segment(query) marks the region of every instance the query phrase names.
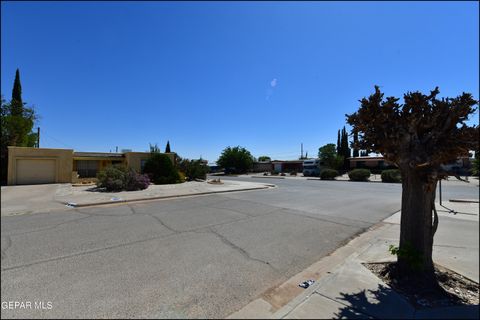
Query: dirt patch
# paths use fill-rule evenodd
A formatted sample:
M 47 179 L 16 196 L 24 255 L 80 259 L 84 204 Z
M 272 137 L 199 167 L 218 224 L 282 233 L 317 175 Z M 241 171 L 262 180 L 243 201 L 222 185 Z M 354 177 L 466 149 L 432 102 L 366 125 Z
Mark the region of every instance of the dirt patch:
M 394 290 L 403 296 L 417 309 L 421 309 L 439 307 L 467 305 L 479 305 L 479 284 L 453 271 L 439 265 L 435 265 L 435 273 L 439 286 L 435 287 L 423 284 L 421 280 L 406 277 L 400 278 L 398 274 L 396 262 L 387 262 L 383 263 L 364 263 L 363 265 L 387 284 Z

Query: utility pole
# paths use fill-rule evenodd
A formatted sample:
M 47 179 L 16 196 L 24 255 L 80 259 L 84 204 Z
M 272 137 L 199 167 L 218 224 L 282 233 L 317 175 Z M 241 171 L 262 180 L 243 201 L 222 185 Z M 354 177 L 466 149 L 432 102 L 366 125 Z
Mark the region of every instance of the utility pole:
M 303 159 L 303 143 L 301 143 L 301 155 L 300 159 Z
M 38 127 L 37 130 L 37 148 L 41 147 L 40 146 L 40 127 Z

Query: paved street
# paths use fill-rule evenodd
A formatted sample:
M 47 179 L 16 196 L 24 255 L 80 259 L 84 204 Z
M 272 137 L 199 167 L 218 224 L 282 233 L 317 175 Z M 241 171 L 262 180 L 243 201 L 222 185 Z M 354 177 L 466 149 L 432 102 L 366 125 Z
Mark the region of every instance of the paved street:
M 277 188 L 272 189 L 129 204 L 86 208 L 5 217 L 1 217 L 1 279 L 2 301 L 34 301 L 53 302 L 50 310 L 2 310 L 2 318 L 45 317 L 77 317 L 102 318 L 106 317 L 173 318 L 224 317 L 239 309 L 268 289 L 280 284 L 340 246 L 352 237 L 400 209 L 401 185 L 395 184 L 276 179 L 267 181 L 276 184 Z M 478 187 L 446 182 L 443 189 L 443 200 L 455 197 L 478 199 Z

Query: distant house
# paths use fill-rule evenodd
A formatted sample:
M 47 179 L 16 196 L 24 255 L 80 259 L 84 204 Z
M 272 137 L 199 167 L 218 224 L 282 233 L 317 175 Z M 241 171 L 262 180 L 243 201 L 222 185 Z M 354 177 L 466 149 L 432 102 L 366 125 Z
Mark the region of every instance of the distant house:
M 269 172 L 273 170 L 273 165 L 271 161 L 257 161 L 253 163 L 253 166 L 252 171 L 255 172 Z
M 367 156 L 365 157 L 356 157 L 348 158 L 350 165 L 351 169 L 357 168 L 378 169 L 382 170 L 383 169 L 396 168 L 395 165 L 387 161 L 381 156 Z M 464 175 L 468 174 L 471 167 L 471 159 L 467 156 L 463 156 L 465 157 L 460 157 L 455 161 L 449 164 L 442 165 L 443 169 L 455 174 Z
M 379 169 L 386 168 L 394 166 L 394 165 L 387 161 L 381 156 L 364 156 L 362 157 L 354 157 L 348 158 L 350 166 L 351 169 L 360 168 L 377 168 Z
M 302 172 L 303 170 L 303 160 L 273 160 L 271 162 L 273 166 L 273 170 L 277 172 L 292 172 L 290 171 Z
M 94 178 L 99 171 L 110 165 L 119 164 L 123 164 L 134 169 L 138 172 L 142 171 L 144 165 L 151 152 L 102 153 L 100 152 L 76 152 L 71 149 L 52 149 L 44 148 L 14 147 L 8 146 L 8 185 L 27 184 L 70 183 L 75 182 L 79 178 Z M 172 162 L 175 162 L 175 153 L 167 153 Z

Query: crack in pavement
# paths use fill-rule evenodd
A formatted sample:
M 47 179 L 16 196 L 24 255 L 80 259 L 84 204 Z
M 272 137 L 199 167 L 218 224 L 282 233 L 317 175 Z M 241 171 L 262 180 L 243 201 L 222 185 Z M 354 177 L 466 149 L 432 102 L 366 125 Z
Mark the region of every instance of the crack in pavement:
M 130 213 L 128 214 L 111 214 L 93 213 L 84 211 L 80 211 L 82 210 L 78 208 L 74 208 L 74 212 L 75 211 L 78 213 L 87 215 L 93 217 L 97 216 L 112 217 L 120 217 L 129 216 L 134 215 Z
M 139 214 L 136 210 L 130 203 L 126 203 L 127 206 L 131 211 L 133 215 Z
M 282 273 L 278 270 L 267 261 L 252 257 L 249 253 L 239 246 L 235 244 L 222 235 L 212 228 L 208 228 L 208 229 L 210 233 L 215 235 L 216 236 L 225 244 L 238 252 L 243 256 L 249 260 L 259 262 L 266 265 L 276 272 L 277 273 Z
M 162 236 L 160 236 L 147 238 L 116 245 L 79 252 L 51 258 L 34 261 L 26 264 L 2 268 L 1 271 L 8 271 L 31 266 L 44 263 L 85 255 L 92 253 L 96 253 L 101 251 L 106 250 L 114 249 L 148 241 L 167 238 L 173 236 L 186 233 L 213 233 L 209 231 L 205 232 L 198 231 L 201 230 L 209 230 L 210 226 L 204 226 L 191 230 L 179 231 L 181 230 L 176 230 L 168 226 L 160 219 L 150 214 L 138 213 L 138 215 L 144 215 L 149 216 L 153 218 L 157 221 L 163 226 L 174 233 Z M 253 217 L 249 217 L 241 219 L 234 221 L 230 221 L 214 225 L 215 226 L 226 224 L 234 222 L 241 220 L 253 219 Z M 89 216 L 75 220 L 85 219 L 91 217 Z M 266 262 L 260 261 L 264 264 Z
M 350 227 L 357 227 L 356 225 L 352 225 L 344 223 L 333 221 L 329 219 L 317 217 L 311 215 L 312 213 L 307 211 L 296 209 L 289 208 L 285 207 L 278 207 L 263 203 L 256 201 L 233 198 L 230 198 L 232 199 L 247 202 L 253 203 L 255 204 L 277 208 L 274 212 L 278 210 L 296 211 L 300 213 L 300 214 L 295 216 L 303 216 L 322 221 L 330 222 L 336 224 L 342 225 Z M 342 217 L 339 218 L 342 219 L 353 222 L 358 222 L 363 223 L 369 225 L 375 224 L 374 222 L 370 222 L 356 219 L 353 219 Z M 322 216 L 323 217 L 330 217 L 327 215 L 321 214 L 317 214 Z M 395 210 L 394 213 L 398 212 L 400 210 Z M 285 212 L 284 213 L 291 215 L 291 213 Z M 231 210 L 233 209 L 229 209 L 227 210 Z
M 291 213 L 293 209 L 283 208 L 272 206 L 271 207 L 276 209 L 270 212 L 258 216 L 254 216 L 237 211 L 245 217 L 243 218 L 211 225 L 203 226 L 187 230 L 177 230 L 171 227 L 160 218 L 152 214 L 146 213 L 139 213 L 131 204 L 126 204 L 130 208 L 131 214 L 124 215 L 104 214 L 98 214 L 82 211 L 77 208 L 74 209 L 76 213 L 86 215 L 86 216 L 76 219 L 59 223 L 53 226 L 36 230 L 9 235 L 10 236 L 24 235 L 53 229 L 65 224 L 71 223 L 97 216 L 101 216 L 124 217 L 134 215 L 147 215 L 154 219 L 164 227 L 174 233 L 167 235 L 157 236 L 125 243 L 79 252 L 31 262 L 25 264 L 2 268 L 1 271 L 7 271 L 53 261 L 99 252 L 105 250 L 113 249 L 153 240 L 165 238 L 176 235 L 190 232 L 199 233 L 210 233 L 214 235 L 231 248 L 235 250 L 248 259 L 254 261 L 267 265 L 279 274 L 280 272 L 268 262 L 250 256 L 250 254 L 242 248 L 236 245 L 215 230 L 214 227 L 226 225 L 241 221 L 259 218 L 268 215 L 282 213 L 289 215 L 293 215 L 296 217 L 303 217 L 332 223 L 352 227 L 354 226 L 316 217 L 312 217 L 308 215 Z M 204 207 L 210 207 L 237 212 L 236 210 L 212 207 L 216 204 L 210 204 Z M 2 260 L 5 256 L 5 250 L 11 246 L 11 239 L 6 249 L 2 251 Z M 228 198 L 215 203 L 217 204 L 230 200 L 233 198 Z M 303 213 L 304 211 L 295 210 Z M 255 201 L 246 201 L 256 203 Z
M 168 234 L 170 235 L 163 236 L 151 237 L 146 239 L 142 239 L 125 243 L 110 246 L 101 248 L 94 249 L 65 255 L 52 258 L 39 260 L 28 263 L 21 265 L 17 265 L 9 267 L 3 268 L 1 270 L 2 272 L 7 271 L 28 267 L 39 264 L 71 258 L 79 256 L 87 255 L 93 253 L 101 252 L 101 251 L 119 248 L 125 247 L 139 243 L 166 238 L 177 234 Z
M 7 236 L 4 236 L 4 240 L 2 241 L 6 242 L 6 246 L 5 248 L 1 250 L 1 260 L 5 259 L 6 257 L 6 251 L 11 247 L 12 243 L 11 239 L 9 235 L 5 235 Z
M 162 226 L 171 231 L 175 233 L 173 234 L 177 234 L 181 233 L 186 232 L 188 231 L 183 231 L 177 230 L 171 227 L 166 224 L 158 217 L 151 214 L 149 214 L 145 213 L 144 215 L 148 216 L 154 219 L 162 225 Z
M 263 214 L 255 215 L 243 212 L 240 211 L 235 209 L 229 208 L 215 207 L 217 206 L 215 206 L 210 205 L 206 207 L 209 208 L 224 210 L 230 211 L 241 214 L 246 216 L 253 217 L 261 216 L 269 213 L 274 212 L 278 210 L 276 207 L 271 207 L 274 208 L 272 211 L 267 212 Z
M 29 234 L 36 233 L 40 232 L 54 229 L 62 225 L 64 225 L 70 223 L 75 222 L 89 218 L 91 217 L 89 216 L 85 216 L 87 217 L 83 217 L 66 221 L 59 223 L 55 224 L 55 225 L 43 228 L 16 233 L 9 234 L 8 236 L 16 236 Z

